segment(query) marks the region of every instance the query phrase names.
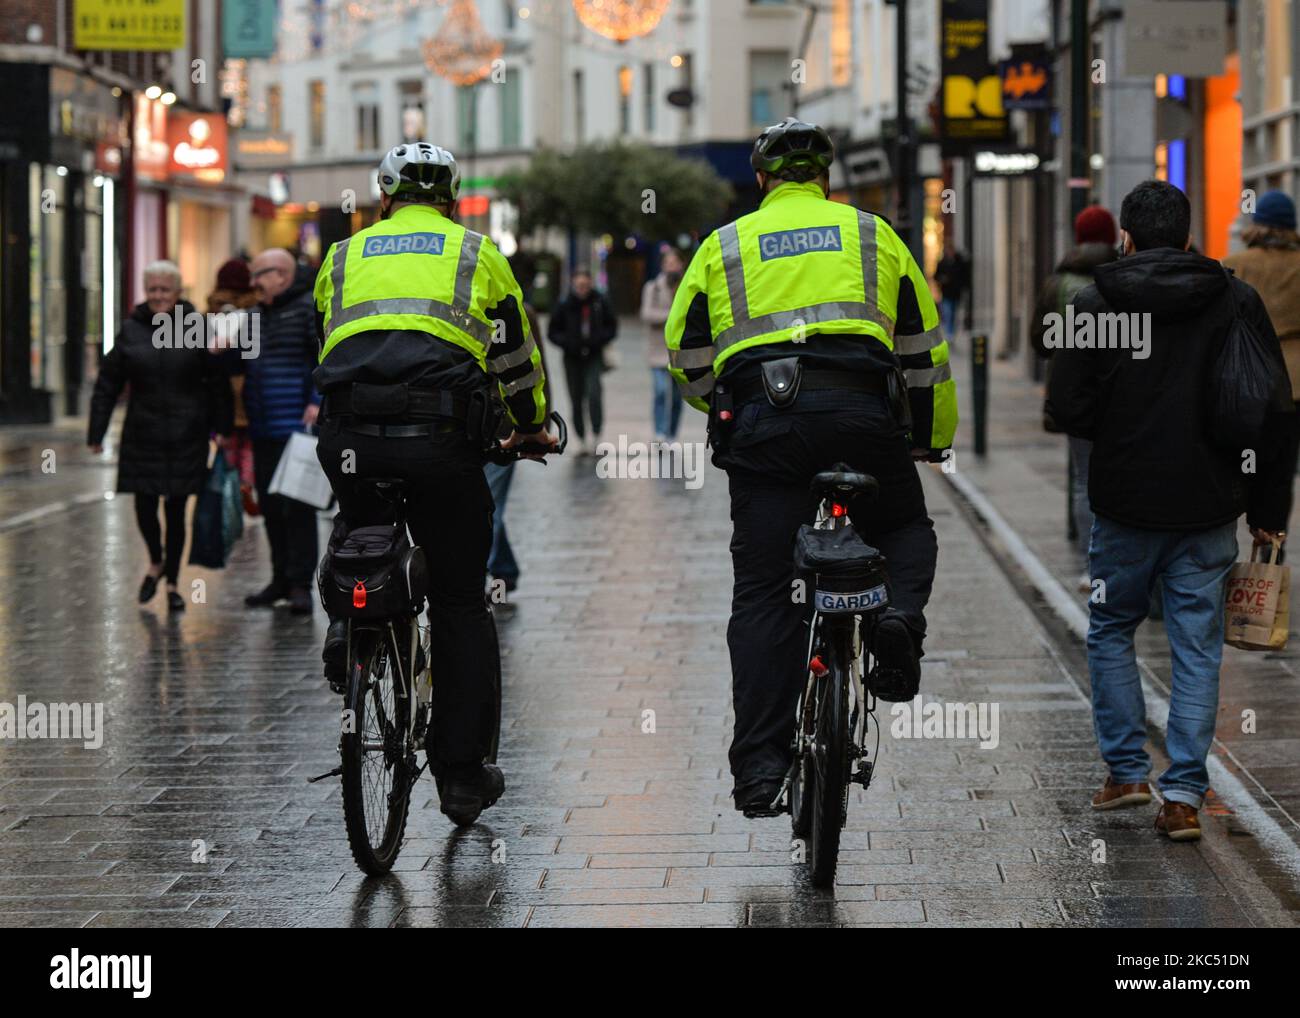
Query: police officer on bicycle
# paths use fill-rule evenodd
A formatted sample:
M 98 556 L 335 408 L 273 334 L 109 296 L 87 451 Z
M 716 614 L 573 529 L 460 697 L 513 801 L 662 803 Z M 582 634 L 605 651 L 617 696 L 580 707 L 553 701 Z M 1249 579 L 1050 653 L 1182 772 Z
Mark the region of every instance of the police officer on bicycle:
M 457 820 L 474 817 L 503 794 L 504 778 L 496 767 L 484 764 L 494 715 L 491 667 L 495 656 L 494 635 L 484 594 L 494 506 L 483 474 L 484 448 L 495 434 L 493 381 L 514 429 L 502 446 L 555 446 L 545 427 L 547 415 L 540 355 L 523 310 L 523 297 L 506 261 L 491 240 L 453 221 L 461 177 L 452 153 L 423 141 L 393 147 L 379 165 L 381 220 L 329 248 L 314 286 L 322 350 L 313 380 L 324 396 L 318 455 L 340 504 L 336 531 L 393 519 L 366 479 L 391 478 L 405 481 L 408 524 L 414 543 L 424 548 L 429 569 L 431 641 L 434 676 L 430 735 L 425 745 L 445 813 Z M 332 622 L 323 655 L 331 687 L 342 692 L 346 662 L 346 622 Z
M 914 459 L 940 460 L 954 438 L 957 399 L 937 310 L 920 268 L 886 220 L 827 198 L 834 147 L 825 129 L 789 118 L 764 130 L 754 145 L 750 161 L 763 197 L 759 209 L 717 230 L 701 244 L 677 292 L 665 331 L 672 373 L 692 406 L 708 412 L 713 462 L 728 473 L 731 499 L 734 588 L 728 639 L 732 665 L 735 725 L 730 757 L 736 808 L 749 816 L 769 816 L 791 761 L 795 706 L 808 674 L 807 647 L 811 606 L 793 572 L 793 540 L 800 525 L 812 521 L 817 503 L 809 487 L 814 474 L 842 462 L 879 480 L 879 498 L 849 507 L 857 532 L 887 558 L 892 603 L 876 629 L 877 668 L 868 681 L 877 698 L 908 701 L 918 692 L 924 615 L 936 568 L 937 544 Z

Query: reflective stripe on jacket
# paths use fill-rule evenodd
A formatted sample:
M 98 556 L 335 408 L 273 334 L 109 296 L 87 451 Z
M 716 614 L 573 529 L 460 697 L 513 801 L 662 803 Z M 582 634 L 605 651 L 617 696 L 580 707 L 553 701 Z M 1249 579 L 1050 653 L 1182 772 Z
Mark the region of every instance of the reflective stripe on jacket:
M 825 198 L 817 182 L 781 184 L 766 195 L 759 209 L 717 230 L 702 243 L 679 286 L 665 330 L 672 374 L 693 406 L 704 411 L 716 378 L 723 375 L 728 359 L 742 350 L 765 344 L 815 342 L 818 334 L 837 334 L 873 338 L 897 355 L 907 381 L 913 409 L 915 446 L 937 450 L 951 446 L 957 420 L 956 393 L 937 310 L 923 274 L 906 247 L 883 218 Z
M 357 333 L 405 330 L 428 333 L 432 341 L 448 342 L 471 353 L 480 367 L 495 379 L 516 425 L 539 425 L 545 418 L 544 378 L 540 354 L 523 310 L 523 296 L 506 261 L 489 238 L 462 227 L 429 205 L 403 205 L 389 217 L 330 247 L 315 284 L 316 307 L 324 317 L 324 341 L 320 357 L 322 363 L 336 346 Z

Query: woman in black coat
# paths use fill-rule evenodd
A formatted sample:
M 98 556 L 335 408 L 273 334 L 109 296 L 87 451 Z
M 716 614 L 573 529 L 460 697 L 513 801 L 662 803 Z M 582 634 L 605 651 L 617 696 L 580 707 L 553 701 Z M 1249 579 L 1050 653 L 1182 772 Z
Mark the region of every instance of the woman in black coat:
M 176 306 L 183 316 L 195 313 L 193 305 L 180 300 L 180 272 L 172 262 L 153 262 L 144 271 L 146 302 L 134 308 L 101 365 L 91 402 L 88 441 L 93 452 L 102 452 L 102 442 L 122 389 L 131 386 L 121 440 L 117 491 L 134 493 L 137 522 L 148 549 L 151 564 L 138 592 L 140 604 L 153 598 L 161 576 L 166 576 L 169 612 L 184 611 L 185 603 L 177 589 L 179 568 L 186 537 L 186 505 L 189 496 L 198 493 L 206 480 L 210 433 L 229 435 L 232 425 L 232 397 L 223 361 L 208 350 L 206 322 L 191 324 L 189 329 L 176 330 Z M 158 510 L 162 498 L 166 523 L 165 561 Z M 171 321 L 159 327 L 154 326 L 154 315 L 165 314 Z

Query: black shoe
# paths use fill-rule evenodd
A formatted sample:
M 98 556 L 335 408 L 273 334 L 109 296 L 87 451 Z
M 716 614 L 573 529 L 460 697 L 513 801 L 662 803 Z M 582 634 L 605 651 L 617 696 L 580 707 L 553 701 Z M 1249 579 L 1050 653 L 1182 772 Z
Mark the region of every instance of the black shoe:
M 260 591 L 245 597 L 244 602 L 247 607 L 270 607 L 288 595 L 282 585 L 272 582 Z
M 462 827 L 472 825 L 483 811 L 496 803 L 505 790 L 504 777 L 500 769 L 493 765 L 484 764 L 459 767 L 449 767 L 446 776 L 437 782 L 442 812 L 458 826 Z
M 325 677 L 334 693 L 342 695 L 346 693 L 347 620 L 335 620 L 330 623 L 322 653 Z
M 875 666 L 868 676 L 868 685 L 872 693 L 880 700 L 892 702 L 909 702 L 918 694 L 920 679 L 920 665 L 912 633 L 902 618 L 894 616 L 883 619 L 876 628 L 874 640 Z
M 747 818 L 764 818 L 777 816 L 784 811 L 780 804 L 772 805 L 780 793 L 782 782 L 774 780 L 757 783 L 735 793 L 735 807 Z
M 139 603 L 144 604 L 152 600 L 156 593 L 160 577 L 149 574 L 147 574 L 143 580 L 139 589 L 138 598 Z
M 310 591 L 305 587 L 296 587 L 289 592 L 290 612 L 296 615 L 312 615 L 314 607 L 314 601 Z
M 182 596 L 175 590 L 168 590 L 167 597 L 168 609 L 169 613 L 176 613 L 185 611 L 186 605 Z

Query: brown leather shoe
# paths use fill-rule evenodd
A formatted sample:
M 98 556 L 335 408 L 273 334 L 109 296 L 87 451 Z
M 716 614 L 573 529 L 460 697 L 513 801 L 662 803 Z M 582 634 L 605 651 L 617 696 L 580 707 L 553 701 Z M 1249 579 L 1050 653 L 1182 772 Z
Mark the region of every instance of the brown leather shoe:
M 1173 801 L 1166 801 L 1161 808 L 1155 820 L 1155 830 L 1167 836 L 1174 841 L 1186 841 L 1199 840 L 1202 835 L 1197 809 L 1186 803 Z
M 1144 782 L 1117 784 L 1108 776 L 1105 783 L 1092 799 L 1092 809 L 1097 810 L 1109 810 L 1147 804 L 1152 798 L 1149 784 Z

